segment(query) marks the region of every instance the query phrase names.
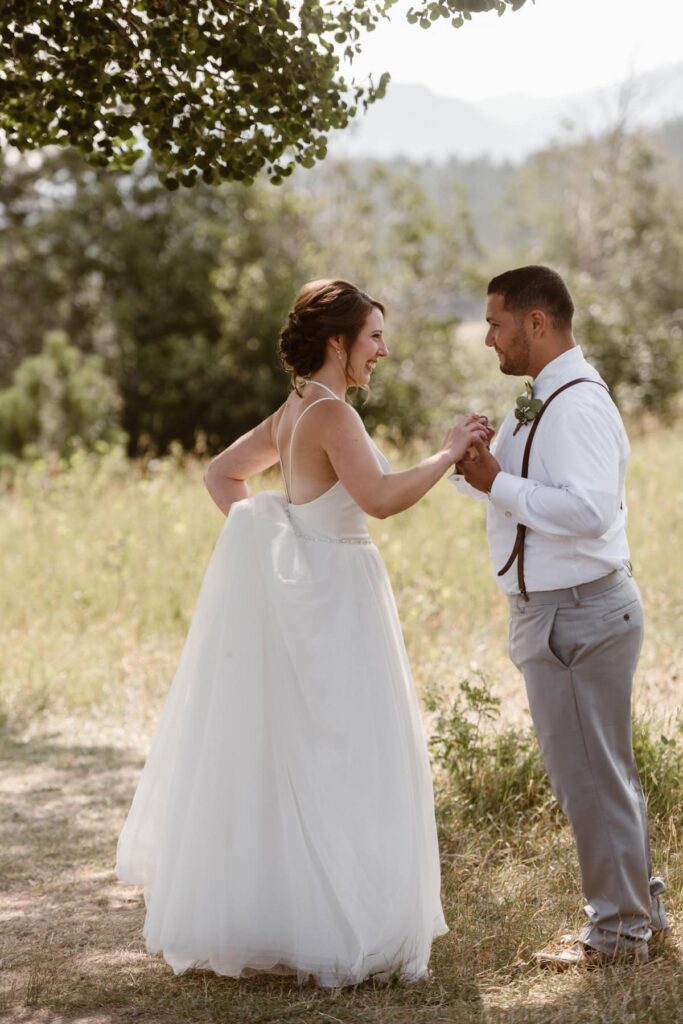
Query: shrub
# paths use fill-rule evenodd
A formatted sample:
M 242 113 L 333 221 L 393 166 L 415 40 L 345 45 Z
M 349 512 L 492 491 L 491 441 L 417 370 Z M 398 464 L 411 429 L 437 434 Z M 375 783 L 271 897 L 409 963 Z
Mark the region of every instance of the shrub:
M 442 704 L 434 697 L 429 699 L 430 710 L 436 714 L 430 746 L 440 785 L 440 796 L 462 819 L 501 827 L 525 819 L 544 818 L 561 820 L 561 813 L 551 791 L 533 729 L 495 729 L 500 713 L 501 700 L 494 696 L 485 680 L 476 686 L 463 679 L 456 694 Z M 656 826 L 663 824 L 678 812 L 683 802 L 683 723 L 677 718 L 670 723 L 670 736 L 664 735 L 652 720 L 640 718 L 633 723 L 633 745 L 651 822 Z
M 93 355 L 85 355 L 70 343 L 64 331 L 46 333 L 42 353 L 26 358 L 14 372 L 12 384 L 0 393 L 0 453 L 17 457 L 36 456 L 52 453 L 67 455 L 76 445 L 91 451 L 100 441 L 121 441 L 122 433 L 118 425 L 119 400 L 115 386 L 103 371 L 100 357 Z
M 488 685 L 483 681 L 477 687 L 463 679 L 456 694 L 440 707 L 431 700 L 431 708 L 436 711 L 435 725 L 430 744 L 433 759 L 447 788 L 449 798 L 455 801 L 465 819 L 483 821 L 499 825 L 511 823 L 530 813 L 552 813 L 553 800 L 533 731 L 510 728 L 500 732 L 492 727 L 500 713 L 500 699 L 493 696 Z

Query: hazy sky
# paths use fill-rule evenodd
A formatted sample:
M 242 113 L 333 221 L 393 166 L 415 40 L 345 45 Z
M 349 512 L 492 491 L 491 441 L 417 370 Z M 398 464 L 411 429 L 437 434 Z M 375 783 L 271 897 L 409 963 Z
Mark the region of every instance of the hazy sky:
M 461 29 L 454 29 L 447 20 L 433 24 L 428 30 L 406 24 L 404 13 L 411 5 L 410 0 L 401 0 L 392 11 L 391 20 L 367 38 L 364 54 L 356 66 L 359 73 L 390 71 L 394 81 L 425 84 L 441 95 L 472 99 L 515 93 L 537 96 L 565 95 L 611 84 L 638 72 L 683 60 L 683 0 L 537 0 L 499 18 L 494 14 L 478 14 Z

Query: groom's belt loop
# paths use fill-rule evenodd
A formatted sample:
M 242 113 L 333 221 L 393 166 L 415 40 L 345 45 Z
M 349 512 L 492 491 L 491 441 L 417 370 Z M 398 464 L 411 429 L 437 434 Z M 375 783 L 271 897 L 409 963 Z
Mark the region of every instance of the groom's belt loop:
M 601 381 L 597 381 L 591 378 L 578 378 L 564 384 L 549 396 L 539 410 L 532 423 L 523 454 L 521 477 L 525 479 L 528 478 L 528 474 L 532 442 L 541 419 L 548 406 L 560 393 L 581 382 L 594 383 L 606 389 L 609 394 L 609 389 Z M 529 600 L 524 577 L 524 549 L 527 526 L 518 523 L 515 541 L 511 554 L 505 564 L 498 572 L 498 577 L 506 574 L 516 561 L 519 591 L 524 600 Z

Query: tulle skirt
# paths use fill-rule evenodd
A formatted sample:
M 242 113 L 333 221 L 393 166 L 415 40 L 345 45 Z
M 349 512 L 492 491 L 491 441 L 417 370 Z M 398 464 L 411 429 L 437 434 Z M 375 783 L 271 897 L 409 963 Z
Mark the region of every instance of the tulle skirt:
M 267 492 L 233 505 L 207 567 L 189 634 L 118 847 L 116 872 L 122 880 L 144 887 L 147 911 L 143 934 L 150 952 L 161 953 L 177 974 L 191 967 L 209 968 L 222 975 L 238 976 L 251 970 L 289 970 L 327 986 L 358 983 L 373 974 L 415 980 L 426 976 L 432 939 L 446 931 L 440 900 L 440 877 L 430 769 L 422 725 L 390 583 L 375 545 L 327 543 L 297 537 L 281 495 Z

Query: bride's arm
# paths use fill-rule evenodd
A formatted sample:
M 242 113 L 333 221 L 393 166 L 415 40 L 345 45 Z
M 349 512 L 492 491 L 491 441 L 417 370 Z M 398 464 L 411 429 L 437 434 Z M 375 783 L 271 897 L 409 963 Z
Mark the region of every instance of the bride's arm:
M 274 414 L 250 431 L 240 437 L 210 462 L 204 476 L 204 480 L 209 493 L 216 505 L 227 515 L 231 504 L 249 496 L 246 481 L 252 476 L 269 468 L 278 461 L 278 453 L 275 445 L 273 428 Z
M 366 431 L 358 414 L 344 402 L 328 402 L 318 406 L 322 445 L 340 481 L 351 496 L 368 515 L 382 519 L 405 510 L 421 499 L 476 440 L 487 439 L 486 428 L 474 420 L 466 417 L 449 430 L 439 451 L 410 469 L 394 473 L 383 473 L 372 450 Z

